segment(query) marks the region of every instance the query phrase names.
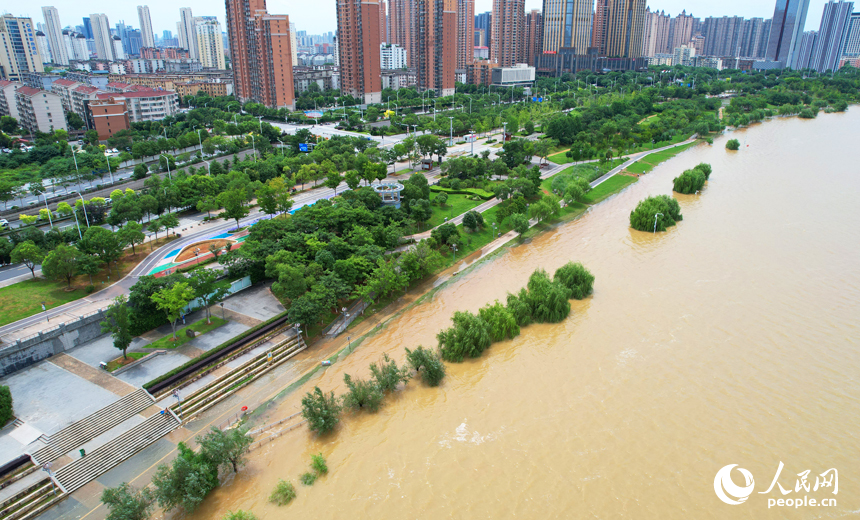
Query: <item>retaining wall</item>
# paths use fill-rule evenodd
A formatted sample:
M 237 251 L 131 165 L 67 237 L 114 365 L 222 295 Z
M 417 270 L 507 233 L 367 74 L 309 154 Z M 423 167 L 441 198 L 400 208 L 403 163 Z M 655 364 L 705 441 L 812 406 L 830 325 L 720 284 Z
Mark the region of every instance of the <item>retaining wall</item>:
M 58 354 L 92 340 L 102 335 L 100 322 L 105 319 L 105 311 L 99 310 L 92 314 L 86 315 L 74 321 L 62 323 L 57 327 L 17 341 L 11 345 L 0 347 L 0 376 L 6 376 L 36 363 L 53 355 Z

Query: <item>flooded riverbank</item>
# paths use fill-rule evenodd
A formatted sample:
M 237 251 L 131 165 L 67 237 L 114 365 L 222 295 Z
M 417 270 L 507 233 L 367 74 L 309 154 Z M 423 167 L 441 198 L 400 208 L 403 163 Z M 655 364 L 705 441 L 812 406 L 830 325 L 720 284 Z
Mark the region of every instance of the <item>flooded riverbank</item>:
M 552 271 L 570 260 L 582 262 L 596 275 L 594 296 L 572 303 L 572 316 L 560 324 L 528 326 L 514 340 L 494 344 L 480 359 L 448 365 L 448 376 L 440 388 L 425 388 L 416 380 L 390 398 L 377 414 L 346 415 L 336 434 L 318 439 L 302 428 L 252 452 L 248 467 L 209 497 L 193 519 L 219 518 L 227 509 L 250 509 L 263 519 L 305 514 L 312 518 L 688 518 L 841 518 L 860 509 L 857 480 L 858 430 L 860 270 L 856 267 L 860 254 L 860 181 L 850 155 L 860 122 L 860 109 L 844 114 L 820 115 L 816 120 L 778 119 L 688 150 L 582 216 L 467 271 L 367 339 L 347 359 L 321 372 L 280 405 L 283 417 L 294 411 L 302 394 L 315 385 L 341 393 L 343 373 L 366 377 L 368 365 L 386 352 L 401 362 L 404 347 L 433 346 L 455 310 L 474 310 L 521 287 L 535 267 Z M 714 166 L 710 182 L 700 195 L 677 195 L 685 219 L 665 233 L 642 233 L 628 228 L 628 214 L 645 196 L 671 193 L 672 178 L 701 161 Z M 735 463 L 755 475 L 755 488 L 747 503 L 731 507 L 718 500 L 713 488 L 716 471 Z M 795 490 L 797 474 L 810 469 L 808 481 L 832 467 L 839 471 L 839 492 Z M 309 488 L 296 482 L 316 451 L 326 455 L 331 473 Z M 804 497 L 838 499 L 833 508 L 767 508 L 767 499 Z M 281 509 L 266 500 L 279 477 L 297 484 L 298 499 Z M 764 495 L 781 461 L 785 466 L 778 482 L 791 493 L 783 496 L 776 487 Z M 723 146 L 729 137 L 741 140 L 742 150 L 728 153 Z

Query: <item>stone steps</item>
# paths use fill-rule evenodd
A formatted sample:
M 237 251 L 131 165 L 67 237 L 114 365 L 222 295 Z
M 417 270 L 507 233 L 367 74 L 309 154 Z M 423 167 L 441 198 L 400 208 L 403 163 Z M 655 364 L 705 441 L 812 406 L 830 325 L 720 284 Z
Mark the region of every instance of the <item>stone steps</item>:
M 147 447 L 180 425 L 178 419 L 170 412 L 163 414 L 159 413 L 150 417 L 143 422 L 114 439 L 92 451 L 85 456 L 61 468 L 55 473 L 55 477 L 67 493 L 71 493 Z
M 154 404 L 153 398 L 143 389 L 139 389 L 84 418 L 49 436 L 46 445 L 32 452 L 31 456 L 40 464 L 54 460 L 106 432 Z

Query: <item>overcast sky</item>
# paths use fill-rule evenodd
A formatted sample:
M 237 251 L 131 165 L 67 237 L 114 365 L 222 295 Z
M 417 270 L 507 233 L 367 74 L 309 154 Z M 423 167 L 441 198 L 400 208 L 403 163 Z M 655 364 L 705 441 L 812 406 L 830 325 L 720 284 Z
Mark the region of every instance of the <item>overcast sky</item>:
M 739 16 L 771 18 L 775 4 L 775 0 L 713 0 L 708 2 L 700 0 L 660 0 L 648 3 L 652 10 L 663 10 L 674 16 L 683 9 L 698 17 L 735 15 Z M 267 0 L 268 12 L 275 14 L 287 14 L 299 30 L 306 30 L 310 35 L 336 30 L 335 0 L 300 1 L 296 0 Z M 95 13 L 106 13 L 112 28 L 120 20 L 139 29 L 136 6 L 136 2 L 97 0 L 48 0 L 58 9 L 62 24 L 75 26 L 82 23 L 82 17 Z M 139 0 L 149 4 L 154 31 L 160 35 L 164 29 L 175 33 L 180 7 L 191 7 L 195 16 L 217 16 L 225 31 L 224 23 L 225 11 L 223 1 L 189 0 Z M 811 0 L 806 26 L 806 30 L 817 29 L 826 0 Z M 31 16 L 35 22 L 44 22 L 40 7 L 12 8 L 12 1 L 6 3 L 3 11 L 18 15 Z M 493 0 L 475 0 L 477 13 L 491 10 Z M 526 10 L 542 8 L 542 0 L 526 0 Z

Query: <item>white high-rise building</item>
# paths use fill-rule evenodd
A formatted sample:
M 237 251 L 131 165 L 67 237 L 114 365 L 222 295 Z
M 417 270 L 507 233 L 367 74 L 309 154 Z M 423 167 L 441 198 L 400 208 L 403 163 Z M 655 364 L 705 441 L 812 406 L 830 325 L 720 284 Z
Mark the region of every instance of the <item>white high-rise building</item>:
M 405 48 L 395 44 L 380 44 L 381 54 L 381 70 L 392 69 L 401 69 L 407 67 L 407 53 Z
M 39 53 L 42 59 L 43 64 L 48 64 L 52 63 L 51 53 L 49 49 L 48 42 L 46 35 L 41 31 L 36 31 L 36 40 Z
M 155 47 L 154 33 L 153 32 L 149 8 L 147 5 L 137 6 L 141 35 L 141 46 L 151 48 Z
M 216 19 L 198 18 L 196 23 L 195 30 L 197 40 L 198 58 L 203 67 L 215 68 L 223 70 L 226 68 L 221 27 Z
M 290 22 L 290 38 L 292 58 L 292 66 L 294 67 L 298 66 L 297 49 L 296 27 L 294 23 Z
M 126 56 L 122 44 L 121 38 L 117 36 L 113 36 L 112 40 L 114 60 L 122 60 L 126 59 Z
M 106 15 L 102 13 L 100 14 L 90 14 L 90 20 L 95 46 L 96 55 L 98 59 L 103 60 L 114 61 L 114 52 L 112 36 L 110 32 L 110 27 L 108 19 Z
M 45 32 L 51 52 L 52 63 L 59 65 L 69 65 L 69 58 L 66 47 L 64 44 L 62 36 L 62 25 L 60 21 L 57 9 L 52 6 L 44 6 L 42 10 L 46 28 Z
M 177 41 L 180 48 L 187 49 L 187 45 L 184 39 L 184 32 L 182 29 L 182 22 L 176 22 L 177 31 L 176 36 Z
M 189 52 L 189 57 L 192 59 L 198 59 L 199 55 L 197 47 L 197 40 L 195 32 L 196 21 L 192 13 L 192 8 L 185 7 L 180 9 L 180 20 L 178 28 L 180 29 L 180 38 L 181 42 L 184 42 L 184 46 Z

